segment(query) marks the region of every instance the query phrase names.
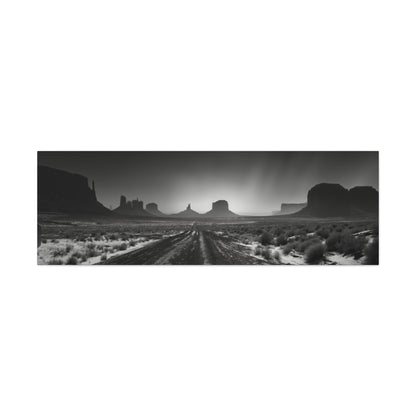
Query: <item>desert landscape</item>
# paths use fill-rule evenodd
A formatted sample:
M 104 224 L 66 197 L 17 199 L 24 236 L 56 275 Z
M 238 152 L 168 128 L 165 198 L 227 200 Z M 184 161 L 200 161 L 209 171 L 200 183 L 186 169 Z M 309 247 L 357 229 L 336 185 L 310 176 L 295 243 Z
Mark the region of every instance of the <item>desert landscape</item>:
M 119 196 L 118 206 L 111 210 L 98 201 L 94 180 L 90 183 L 88 178 L 79 174 L 40 165 L 38 169 L 38 235 L 37 264 L 42 265 L 373 265 L 379 263 L 378 244 L 378 192 L 373 186 L 358 186 L 348 189 L 339 184 L 321 183 L 310 188 L 305 196 L 305 202 L 292 203 L 282 202 L 279 211 L 271 211 L 269 215 L 249 215 L 235 213 L 227 200 L 218 200 L 211 203 L 211 209 L 203 213 L 194 210 L 189 202 L 180 212 L 165 214 L 156 202 L 145 203 L 137 197 L 131 200 L 123 195 Z
M 293 219 L 281 220 L 244 220 L 231 222 L 160 221 L 132 221 L 127 219 L 119 222 L 101 218 L 77 219 L 52 215 L 39 216 L 41 227 L 41 241 L 38 250 L 38 264 L 60 265 L 125 264 L 171 264 L 274 265 L 293 265 L 316 264 L 337 265 L 378 264 L 378 227 L 375 221 L 305 221 Z

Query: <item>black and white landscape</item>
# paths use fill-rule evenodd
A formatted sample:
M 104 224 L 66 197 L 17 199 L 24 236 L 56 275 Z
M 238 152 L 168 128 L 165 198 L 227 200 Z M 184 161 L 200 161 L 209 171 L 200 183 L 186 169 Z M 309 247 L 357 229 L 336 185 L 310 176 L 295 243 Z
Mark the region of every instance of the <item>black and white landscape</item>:
M 378 264 L 378 152 L 38 152 L 38 264 L 59 265 L 117 264 L 192 265 L 345 265 Z

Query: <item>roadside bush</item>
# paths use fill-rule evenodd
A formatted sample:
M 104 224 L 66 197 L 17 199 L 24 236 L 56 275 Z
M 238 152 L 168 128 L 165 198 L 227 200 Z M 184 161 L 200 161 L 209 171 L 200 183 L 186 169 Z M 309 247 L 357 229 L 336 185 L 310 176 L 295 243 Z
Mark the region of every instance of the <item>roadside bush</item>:
M 292 229 L 288 229 L 290 230 L 286 231 L 286 234 L 285 234 L 287 238 L 291 237 L 295 235 L 295 231 Z
M 65 250 L 67 254 L 71 251 L 72 251 L 73 247 L 73 245 L 69 244 L 67 244 Z
M 102 254 L 100 260 L 103 261 L 107 260 L 107 254 L 103 253 L 105 254 Z
M 52 259 L 47 263 L 50 265 L 62 265 L 63 263 L 64 262 L 60 259 Z
M 299 228 L 296 231 L 296 235 L 303 236 L 307 234 L 307 231 L 305 227 L 303 226 Z
M 295 250 L 296 244 L 294 243 L 289 243 L 285 245 L 283 249 L 283 254 L 287 255 L 290 254 L 290 253 L 294 248 Z
M 254 253 L 256 254 L 254 255 L 261 255 L 262 253 L 262 248 L 259 244 L 255 249 Z
M 365 257 L 366 255 L 365 262 L 363 263 L 370 265 L 378 265 L 379 263 L 379 242 L 378 238 L 375 238 L 366 248 L 364 251 Z
M 132 240 L 129 242 L 129 246 L 132 247 L 134 247 L 136 245 L 136 241 Z
M 278 246 L 282 246 L 286 244 L 287 244 L 287 239 L 285 235 L 283 234 L 281 234 L 276 237 L 276 245 Z
M 337 251 L 338 247 L 341 237 L 340 233 L 336 233 L 332 232 L 328 237 L 326 240 L 326 246 L 328 251 Z
M 116 246 L 118 250 L 123 251 L 121 250 L 126 250 L 127 248 L 127 244 L 123 242 L 124 243 L 119 244 L 121 245 Z
M 333 233 L 327 238 L 326 242 L 326 246 L 328 251 L 336 251 L 342 254 L 349 255 L 353 255 L 355 259 L 362 257 L 364 248 L 366 243 L 364 238 L 360 237 L 356 237 L 348 231 L 345 231 L 341 233 Z
M 260 237 L 259 242 L 263 245 L 270 245 L 272 243 L 273 235 L 268 232 L 263 232 L 261 236 Z
M 341 236 L 341 240 L 339 246 L 338 251 L 346 255 L 353 255 L 355 259 L 362 257 L 364 248 L 366 243 L 362 237 L 355 237 L 348 233 L 343 233 Z
M 305 259 L 306 263 L 311 264 L 317 264 L 324 258 L 324 254 L 325 250 L 323 244 L 321 243 L 315 243 L 307 248 L 305 252 Z
M 312 245 L 319 244 L 321 244 L 321 242 L 319 239 L 315 238 L 309 238 L 311 239 L 306 239 L 306 240 L 299 243 L 296 248 L 298 252 L 304 253 L 307 249 L 309 247 Z
M 274 256 L 274 259 L 280 263 L 281 261 L 281 256 L 279 252 L 279 251 L 276 250 L 274 253 L 273 258 Z
M 330 233 L 329 229 L 325 228 L 321 228 L 316 231 L 316 235 L 324 239 L 327 239 L 329 237 Z
M 78 261 L 76 257 L 74 256 L 70 256 L 72 257 L 69 257 L 66 263 L 68 265 L 77 265 L 78 263 Z
M 281 228 L 277 227 L 274 230 L 274 234 L 276 237 L 280 236 L 283 232 L 283 230 Z
M 267 260 L 270 260 L 271 258 L 271 251 L 267 248 L 263 248 L 262 252 L 262 256 Z
M 87 249 L 86 253 L 85 254 L 87 258 L 94 257 L 98 256 L 99 254 L 97 250 L 93 249 Z
M 59 248 L 55 248 L 52 252 L 52 256 L 55 257 L 65 256 L 63 255 L 67 254 L 66 249 L 62 247 L 57 247 Z

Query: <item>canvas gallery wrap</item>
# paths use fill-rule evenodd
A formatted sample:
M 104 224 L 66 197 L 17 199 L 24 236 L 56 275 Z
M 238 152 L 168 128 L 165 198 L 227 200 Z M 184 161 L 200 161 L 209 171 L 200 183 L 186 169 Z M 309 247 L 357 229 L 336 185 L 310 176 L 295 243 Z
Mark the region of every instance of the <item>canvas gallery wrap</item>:
M 316 265 L 371 265 L 379 263 L 378 245 L 379 179 L 378 152 L 278 152 L 274 151 L 250 152 L 160 152 L 46 152 L 38 152 L 38 224 L 37 261 L 39 265 Z

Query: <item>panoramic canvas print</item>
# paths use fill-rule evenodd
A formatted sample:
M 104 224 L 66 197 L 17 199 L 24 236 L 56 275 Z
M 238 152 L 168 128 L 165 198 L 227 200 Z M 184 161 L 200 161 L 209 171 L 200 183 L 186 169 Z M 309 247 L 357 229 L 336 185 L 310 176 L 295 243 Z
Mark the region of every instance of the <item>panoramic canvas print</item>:
M 39 151 L 38 156 L 38 222 L 37 261 L 39 265 L 373 265 L 379 263 L 378 243 L 379 181 L 378 152 L 275 152 L 213 152 L 209 151 L 167 152 L 130 151 L 126 152 L 57 152 Z

